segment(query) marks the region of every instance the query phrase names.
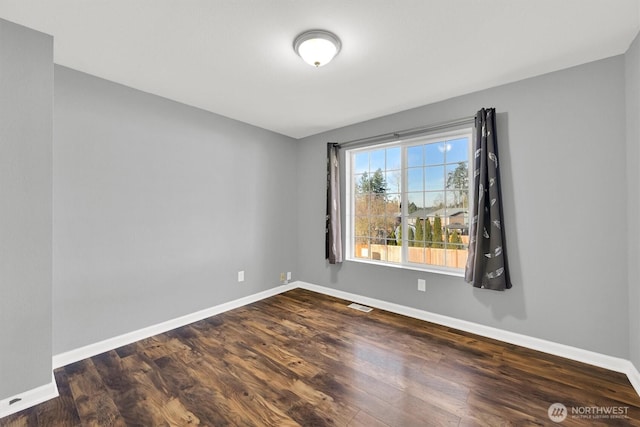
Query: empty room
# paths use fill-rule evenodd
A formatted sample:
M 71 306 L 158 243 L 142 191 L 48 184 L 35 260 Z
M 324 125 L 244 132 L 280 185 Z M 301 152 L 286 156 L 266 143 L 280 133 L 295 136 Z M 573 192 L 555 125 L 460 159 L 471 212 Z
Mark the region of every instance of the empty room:
M 46 1 L 0 0 L 0 426 L 377 426 L 640 425 L 640 0 L 394 0 Z

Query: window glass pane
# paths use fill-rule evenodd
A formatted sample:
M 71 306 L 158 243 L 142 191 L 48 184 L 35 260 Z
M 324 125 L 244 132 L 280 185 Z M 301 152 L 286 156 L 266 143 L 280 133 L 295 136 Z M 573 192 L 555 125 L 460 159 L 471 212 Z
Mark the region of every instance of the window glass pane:
M 434 192 L 424 192 L 425 202 L 425 206 L 433 211 L 444 208 L 445 196 L 444 191 L 438 191 Z
M 386 208 L 386 198 L 381 194 L 372 194 L 370 201 L 369 215 L 384 215 Z
M 399 169 L 403 167 L 401 162 L 402 156 L 402 151 L 400 147 L 394 147 L 392 148 L 387 148 L 385 151 L 387 158 L 387 162 L 386 164 L 387 170 Z
M 407 196 L 408 207 L 407 211 L 409 215 L 415 212 L 420 209 L 424 209 L 425 206 L 424 201 L 424 196 L 428 193 L 418 192 L 413 193 L 408 193 Z
M 432 247 L 431 242 L 433 242 L 433 228 L 434 218 L 432 214 L 422 220 L 423 233 L 424 247 Z
M 448 247 L 455 248 L 465 249 L 468 242 L 468 212 L 466 209 L 452 208 L 447 210 L 446 225 L 445 225 L 448 238 Z
M 354 214 L 358 216 L 365 216 L 369 214 L 370 198 L 368 194 L 356 194 L 354 200 Z
M 407 231 L 408 235 L 406 236 L 402 236 L 403 240 L 412 241 L 414 241 L 415 237 L 415 229 L 414 220 L 413 218 L 405 217 L 405 219 L 407 222 Z
M 386 187 L 388 192 L 394 192 L 401 193 L 401 171 L 399 170 L 387 171 L 385 175 L 386 183 Z
M 431 230 L 430 239 L 425 239 L 426 243 L 426 246 L 436 248 L 444 248 L 444 237 L 445 231 L 443 213 L 441 210 L 434 212 L 429 218 Z
M 468 138 L 460 138 L 453 140 L 447 141 L 448 150 L 446 154 L 446 163 L 456 163 L 468 160 Z
M 409 242 L 408 253 L 408 261 L 412 263 L 424 263 L 424 254 L 425 250 L 421 247 L 417 247 L 412 245 L 413 242 Z
M 415 237 L 414 247 L 424 247 L 426 238 L 426 218 L 422 215 L 421 215 L 415 219 L 414 223 L 415 227 Z
M 430 165 L 443 164 L 445 160 L 444 154 L 446 149 L 446 144 L 442 143 L 433 143 L 425 145 L 425 165 Z
M 385 167 L 385 150 L 377 150 L 370 153 L 370 163 L 369 168 L 370 172 L 374 172 L 379 169 L 384 171 Z
M 402 229 L 401 224 L 402 222 L 401 217 L 397 217 L 390 220 L 390 240 L 389 244 L 393 244 L 402 245 L 401 239 L 402 235 Z
M 409 262 L 423 262 L 424 256 L 424 251 L 420 248 L 423 248 L 425 244 L 424 237 L 423 220 L 417 217 L 408 218 L 408 223 L 411 228 L 411 232 L 407 243 L 408 249 L 408 258 Z
M 384 244 L 386 240 L 387 227 L 386 220 L 385 216 L 371 216 L 370 219 L 370 235 L 372 244 Z
M 355 174 L 353 180 L 353 181 L 355 184 L 354 188 L 356 193 L 359 194 L 363 193 L 362 192 L 361 184 L 363 179 L 363 175 L 361 174 Z
M 356 216 L 354 219 L 354 233 L 356 237 L 369 237 L 369 217 L 363 216 Z
M 396 220 L 397 215 L 387 215 L 385 219 L 385 228 L 387 231 L 387 233 L 390 233 L 394 231 L 398 221 Z
M 432 166 L 425 168 L 425 190 L 440 190 L 444 188 L 444 184 L 445 170 L 443 166 Z
M 386 248 L 387 262 L 400 263 L 402 262 L 402 246 L 399 244 L 394 244 L 391 240 Z
M 355 175 L 355 184 L 356 188 L 355 189 L 357 193 L 381 194 L 382 196 L 387 190 L 386 185 L 385 174 L 381 170 L 377 170 L 371 173 L 364 173 L 361 175 Z
M 391 217 L 395 217 L 400 215 L 400 194 L 388 194 L 387 197 L 386 211 L 386 215 Z
M 386 150 L 386 170 L 398 169 L 402 168 L 401 167 L 401 147 L 393 147 L 395 148 L 390 148 Z
M 423 172 L 423 168 L 409 168 L 407 175 L 407 191 L 411 192 L 418 191 L 424 191 Z
M 356 237 L 354 243 L 354 256 L 357 258 L 361 258 L 370 259 L 370 253 L 368 240 L 365 238 L 360 238 Z
M 447 206 L 456 207 L 468 207 L 468 190 L 469 186 L 468 163 L 466 162 L 459 162 L 461 163 L 448 165 L 446 167 L 447 175 L 446 188 L 448 190 Z
M 359 174 L 366 172 L 368 172 L 369 168 L 369 152 L 360 152 L 355 154 L 354 159 L 354 173 Z
M 413 167 L 422 166 L 424 162 L 423 159 L 423 148 L 422 144 L 417 146 L 407 147 L 407 167 Z

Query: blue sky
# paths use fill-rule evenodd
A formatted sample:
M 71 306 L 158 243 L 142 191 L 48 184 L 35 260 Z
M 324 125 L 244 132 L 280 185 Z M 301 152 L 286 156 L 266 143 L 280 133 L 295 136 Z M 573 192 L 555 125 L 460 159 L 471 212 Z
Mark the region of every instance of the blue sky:
M 432 206 L 444 201 L 444 194 L 443 190 L 447 174 L 457 168 L 459 162 L 468 160 L 469 139 L 465 137 L 435 143 L 414 145 L 407 148 L 407 189 L 409 201 L 415 203 L 419 208 Z M 376 150 L 356 153 L 354 157 L 354 170 L 356 182 L 359 182 L 361 174 L 365 172 L 372 174 L 379 168 L 384 172 L 389 192 L 395 193 L 400 190 L 401 166 L 401 147 L 392 147 Z

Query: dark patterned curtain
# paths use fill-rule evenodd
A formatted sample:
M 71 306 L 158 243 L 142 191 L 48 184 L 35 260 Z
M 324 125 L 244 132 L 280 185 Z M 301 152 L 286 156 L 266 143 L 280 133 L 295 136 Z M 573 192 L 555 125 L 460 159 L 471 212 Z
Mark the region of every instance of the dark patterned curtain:
M 477 113 L 475 121 L 476 131 L 476 138 L 474 142 L 473 176 L 473 198 L 468 259 L 465 272 L 465 280 L 475 287 L 502 291 L 512 287 L 507 263 L 500 183 L 498 147 L 496 131 L 495 109 L 482 109 Z
M 326 202 L 325 257 L 331 264 L 341 263 L 343 260 L 341 226 L 340 191 L 339 166 L 339 145 L 330 142 L 327 146 L 327 190 L 326 194 L 327 198 Z

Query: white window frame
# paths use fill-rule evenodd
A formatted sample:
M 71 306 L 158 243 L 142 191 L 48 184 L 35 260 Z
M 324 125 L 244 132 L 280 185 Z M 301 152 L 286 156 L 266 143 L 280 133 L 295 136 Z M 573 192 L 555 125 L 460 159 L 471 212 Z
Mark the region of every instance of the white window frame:
M 401 259 L 399 263 L 355 257 L 354 252 L 355 206 L 355 181 L 353 171 L 354 153 L 389 148 L 397 146 L 401 147 L 401 214 L 403 218 L 407 217 L 408 211 L 408 195 L 407 188 L 408 172 L 407 147 L 439 142 L 446 140 L 465 137 L 469 140 L 467 154 L 469 177 L 468 197 L 470 214 L 473 208 L 472 194 L 473 184 L 473 158 L 472 154 L 474 138 L 473 127 L 466 127 L 453 130 L 427 134 L 403 140 L 380 144 L 363 146 L 345 150 L 345 186 L 346 224 L 345 231 L 346 261 L 378 265 L 389 267 L 429 272 L 454 276 L 464 277 L 464 268 L 454 268 L 443 266 L 420 263 L 408 262 L 408 242 L 407 238 L 402 239 Z M 408 236 L 408 221 L 402 221 L 402 236 Z M 446 202 L 446 194 L 449 190 L 444 189 Z

